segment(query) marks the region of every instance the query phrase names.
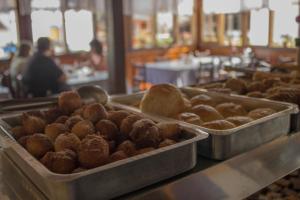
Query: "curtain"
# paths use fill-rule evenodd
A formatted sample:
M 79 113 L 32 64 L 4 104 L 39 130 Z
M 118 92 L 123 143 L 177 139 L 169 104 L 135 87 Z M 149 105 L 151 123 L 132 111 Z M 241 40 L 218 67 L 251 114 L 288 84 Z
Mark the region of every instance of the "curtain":
M 241 0 L 204 0 L 203 3 L 203 9 L 205 14 L 210 14 L 217 13 L 215 14 L 222 13 L 236 13 L 240 12 L 241 8 Z

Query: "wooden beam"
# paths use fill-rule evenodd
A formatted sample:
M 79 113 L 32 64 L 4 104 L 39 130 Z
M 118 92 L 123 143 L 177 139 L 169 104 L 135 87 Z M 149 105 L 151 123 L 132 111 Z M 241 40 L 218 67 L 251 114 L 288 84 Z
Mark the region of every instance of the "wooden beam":
M 109 77 L 109 81 L 110 85 L 109 92 L 113 94 L 120 93 L 126 93 L 126 88 L 125 65 L 125 36 L 124 31 L 123 8 L 123 0 L 105 0 L 106 5 L 107 21 L 107 30 L 108 52 L 108 57 Z
M 241 26 L 242 43 L 243 48 L 244 47 L 249 45 L 249 41 L 248 37 L 249 27 L 250 13 L 246 11 L 247 12 L 242 12 L 241 15 L 242 15 Z
M 194 43 L 196 48 L 200 49 L 201 43 L 202 45 L 202 41 L 203 23 L 203 0 L 194 0 L 194 11 L 193 18 L 195 19 L 193 25 L 194 29 L 194 33 L 193 35 L 195 39 L 194 38 Z
M 33 41 L 32 34 L 31 16 L 29 13 L 27 13 L 23 15 L 21 15 L 21 1 L 23 0 L 16 0 L 17 16 L 17 23 L 19 35 L 19 38 L 22 42 L 22 40 Z
M 225 15 L 223 14 L 218 14 L 217 17 L 217 34 L 218 44 L 220 45 L 224 45 L 224 41 L 225 29 Z
M 274 11 L 270 10 L 269 11 L 269 24 L 268 39 L 268 45 L 269 47 L 273 46 L 273 39 L 274 23 Z

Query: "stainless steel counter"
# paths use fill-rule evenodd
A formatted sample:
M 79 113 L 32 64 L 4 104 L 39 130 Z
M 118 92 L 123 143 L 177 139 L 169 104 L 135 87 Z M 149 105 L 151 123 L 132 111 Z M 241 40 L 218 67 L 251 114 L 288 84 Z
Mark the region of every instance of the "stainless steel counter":
M 270 184 L 294 171 L 300 167 L 300 133 L 290 136 L 284 136 L 271 142 L 246 153 L 242 154 L 224 162 L 217 162 L 200 157 L 196 168 L 189 172 L 158 184 L 146 188 L 124 196 L 119 199 L 153 199 L 157 200 L 168 199 L 176 200 L 183 199 L 195 200 L 202 199 L 228 199 L 232 200 L 239 199 L 243 199 L 260 190 Z M 5 197 L 0 195 L 1 200 Z

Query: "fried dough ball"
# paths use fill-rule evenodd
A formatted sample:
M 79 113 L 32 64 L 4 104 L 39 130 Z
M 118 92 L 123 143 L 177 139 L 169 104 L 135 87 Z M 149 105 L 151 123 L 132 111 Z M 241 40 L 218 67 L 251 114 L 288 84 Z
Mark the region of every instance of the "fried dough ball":
M 199 116 L 193 113 L 186 112 L 184 113 L 179 114 L 177 118 L 179 118 L 177 119 L 188 123 L 189 123 L 197 125 L 201 125 L 203 122 Z
M 59 117 L 53 122 L 56 123 L 60 123 L 64 124 L 68 119 L 69 117 L 65 115 Z
M 94 123 L 98 122 L 99 120 L 106 119 L 107 117 L 107 113 L 103 105 L 98 103 L 92 103 L 94 104 L 87 105 L 83 111 L 83 118 L 93 122 Z
M 76 169 L 76 153 L 70 150 L 63 150 L 65 151 L 55 152 L 50 152 L 46 153 L 42 159 L 40 161 L 51 171 L 56 173 L 65 174 L 72 173 L 74 169 Z
M 47 125 L 45 129 L 45 133 L 49 138 L 52 142 L 54 142 L 58 135 L 62 134 L 63 133 L 68 132 L 68 129 L 66 125 L 59 123 L 54 123 Z
M 198 105 L 192 108 L 192 112 L 200 117 L 203 122 L 205 122 L 217 120 L 223 119 L 223 116 L 214 108 L 208 105 Z
M 109 151 L 110 153 L 115 151 L 116 147 L 116 143 L 113 139 L 112 141 L 108 141 L 109 147 Z
M 45 118 L 48 124 L 49 123 L 53 123 L 57 118 L 63 114 L 61 110 L 59 108 L 55 107 L 56 108 L 51 108 L 44 112 Z
M 86 136 L 92 134 L 96 133 L 95 132 L 95 129 L 93 124 L 90 121 L 86 120 L 82 120 L 84 121 L 80 121 L 74 125 L 71 131 L 71 132 L 75 134 L 81 139 L 82 139 Z
M 81 121 L 83 121 L 83 118 L 77 115 L 76 116 L 72 116 L 65 121 L 65 125 L 70 129 L 72 129 L 74 125 Z
M 56 152 L 68 149 L 74 151 L 74 152 L 78 152 L 79 150 L 81 141 L 80 140 L 75 134 L 71 133 L 63 133 L 65 134 L 60 134 L 56 139 L 54 144 L 54 148 Z
M 81 146 L 78 155 L 80 164 L 85 168 L 92 168 L 100 166 L 106 164 L 109 160 L 109 144 L 101 136 L 93 135 L 89 135 L 81 141 Z
M 253 119 L 259 119 L 267 116 L 276 113 L 276 111 L 272 109 L 268 108 L 260 108 L 253 110 L 248 113 L 248 117 L 252 118 Z
M 12 135 L 16 140 L 17 140 L 22 137 L 26 135 L 24 128 L 21 126 L 17 126 L 11 129 Z
M 262 82 L 256 81 L 251 83 L 250 83 L 247 88 L 248 92 L 252 92 L 257 91 L 264 92 L 266 90 L 265 86 Z
M 135 144 L 129 140 L 127 140 L 123 142 L 117 147 L 117 151 L 123 151 L 127 156 L 131 156 L 135 154 L 136 152 Z
M 37 133 L 30 136 L 29 137 L 26 142 L 26 147 L 27 151 L 33 155 L 34 157 L 39 158 L 43 157 L 47 152 L 53 150 L 53 145 L 50 139 L 46 136 L 46 135 Z
M 83 117 L 83 112 L 86 107 L 86 105 L 83 106 L 77 109 L 73 112 L 71 116 L 78 116 Z
M 209 129 L 224 130 L 235 128 L 236 126 L 232 123 L 228 121 L 224 120 L 217 120 L 215 121 L 207 122 L 201 125 L 204 127 Z
M 192 105 L 193 106 L 202 104 L 206 105 L 215 106 L 216 104 L 216 102 L 209 96 L 205 94 L 202 94 L 195 96 L 190 100 Z
M 216 106 L 216 110 L 225 118 L 233 116 L 243 116 L 247 115 L 247 111 L 240 105 L 233 103 L 223 103 Z
M 100 132 L 100 134 L 104 139 L 108 140 L 112 140 L 116 139 L 118 132 L 118 127 L 111 121 L 103 119 L 98 122 L 95 127 L 96 127 L 96 130 Z
M 266 96 L 264 94 L 258 91 L 254 91 L 254 92 L 247 93 L 248 98 L 249 97 L 259 98 L 263 98 Z
M 161 140 L 161 136 L 159 128 L 156 126 L 155 126 L 154 122 L 148 119 L 142 119 L 134 123 L 133 128 L 133 129 L 130 133 L 130 137 L 132 141 L 136 144 L 138 148 L 153 147 L 157 147 L 159 144 Z
M 58 104 L 60 109 L 66 113 L 69 114 L 73 112 L 77 109 L 81 107 L 82 103 L 81 98 L 77 92 L 73 91 L 66 91 L 68 92 L 63 92 L 59 95 L 58 100 Z
M 36 133 L 40 133 L 44 132 L 44 127 L 45 129 L 46 124 L 44 120 L 38 117 L 29 115 L 25 113 L 22 116 L 22 121 L 23 127 L 25 132 L 29 135 Z
M 247 91 L 247 86 L 245 81 L 240 79 L 236 79 L 232 78 L 234 79 L 229 79 L 225 84 L 225 88 L 230 88 L 230 89 L 238 94 L 245 94 Z
M 281 84 L 282 83 L 280 79 L 281 78 L 270 78 L 272 79 L 267 79 L 263 80 L 263 83 L 266 89 L 268 89 Z
M 164 140 L 159 144 L 159 148 L 160 148 L 168 146 L 175 144 L 176 144 L 176 141 L 170 139 L 166 139 Z
M 180 136 L 181 130 L 180 126 L 176 123 L 162 122 L 160 123 L 158 123 L 157 126 L 159 128 L 161 135 L 162 139 L 171 139 L 176 141 L 178 140 Z
M 133 125 L 135 122 L 141 119 L 142 119 L 142 117 L 134 114 L 132 114 L 128 116 L 124 119 L 122 121 L 120 128 L 121 133 L 125 134 L 128 138 L 130 132 L 132 131 Z
M 19 144 L 25 148 L 26 148 L 26 144 L 28 139 L 30 136 L 26 135 L 28 136 L 24 136 L 20 138 L 17 140 Z
M 137 155 L 147 153 L 152 151 L 156 149 L 152 147 L 146 147 L 148 148 L 143 148 L 138 150 L 135 155 Z
M 122 151 L 118 151 L 110 155 L 109 160 L 109 162 L 113 162 L 124 159 L 128 158 L 126 154 Z
M 249 117 L 245 116 L 233 116 L 235 117 L 230 117 L 226 118 L 226 120 L 236 125 L 236 126 L 240 126 L 242 125 L 250 122 L 254 120 Z
M 107 119 L 114 122 L 118 127 L 119 129 L 123 120 L 124 119 L 131 114 L 126 111 L 120 110 L 122 111 L 112 111 L 108 112 Z

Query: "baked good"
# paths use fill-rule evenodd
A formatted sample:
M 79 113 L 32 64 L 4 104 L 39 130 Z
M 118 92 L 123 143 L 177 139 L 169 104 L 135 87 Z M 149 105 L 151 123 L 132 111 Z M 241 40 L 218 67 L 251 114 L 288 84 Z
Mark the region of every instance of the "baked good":
M 39 158 L 43 157 L 47 152 L 53 150 L 53 145 L 50 139 L 45 135 L 36 133 L 37 134 L 30 135 L 26 140 L 26 148 L 28 152 L 34 156 L 34 157 Z
M 57 118 L 63 114 L 63 112 L 57 107 L 53 107 L 55 108 L 51 108 L 47 110 L 44 112 L 44 116 L 46 120 L 47 123 L 53 123 Z
M 256 109 L 255 109 L 249 112 L 248 115 L 250 118 L 255 119 L 259 119 L 267 116 L 276 113 L 276 111 L 270 108 L 258 108 Z
M 44 156 L 40 161 L 50 170 L 53 172 L 57 173 L 64 174 L 72 173 L 75 169 L 77 164 L 76 159 L 76 153 L 70 150 L 63 150 L 65 151 L 55 152 L 47 152 Z
M 26 134 L 24 128 L 21 126 L 15 126 L 17 127 L 13 127 L 11 130 L 12 134 L 12 136 L 17 140 L 22 137 L 25 136 L 26 136 Z
M 225 118 L 233 116 L 242 116 L 247 115 L 247 111 L 240 105 L 230 102 L 228 103 L 223 103 L 216 106 L 216 110 Z
M 231 94 L 232 92 L 233 91 L 229 88 L 210 88 L 212 89 L 208 89 L 208 91 L 213 92 L 227 94 Z
M 249 92 L 253 92 L 255 91 L 264 92 L 266 90 L 265 86 L 262 82 L 258 81 L 253 81 L 255 82 L 251 82 L 247 87 L 247 91 Z
M 88 120 L 94 123 L 98 122 L 99 120 L 106 119 L 107 117 L 107 113 L 103 105 L 98 103 L 95 103 L 88 105 L 84 108 L 83 113 L 83 118 Z
M 191 111 L 195 114 L 199 116 L 203 122 L 205 122 L 217 120 L 223 119 L 223 116 L 214 108 L 208 105 L 196 105 L 198 106 L 194 106 Z
M 160 122 L 162 123 L 158 123 L 156 126 L 159 128 L 162 139 L 171 139 L 176 141 L 178 140 L 180 136 L 181 130 L 180 126 L 176 123 L 164 122 Z
M 101 136 L 93 135 L 87 135 L 81 142 L 80 151 L 79 149 L 78 155 L 79 161 L 81 165 L 85 168 L 92 168 L 100 166 L 106 164 L 109 160 L 109 144 Z
M 130 113 L 126 111 L 121 110 L 119 111 L 109 111 L 107 117 L 108 120 L 112 121 L 116 124 L 119 129 L 121 125 L 121 124 L 124 118 L 125 119 L 128 115 L 129 117 Z
M 64 124 L 68 119 L 69 117 L 65 115 L 61 115 L 63 116 L 59 116 L 54 122 L 55 123 L 60 123 Z
M 265 79 L 261 82 L 263 82 L 265 88 L 267 89 L 280 85 L 282 83 L 280 79 L 281 78 L 267 78 L 269 79 Z
M 222 88 L 224 87 L 224 84 L 222 83 L 211 83 L 206 85 L 202 88 L 207 89 Z
M 61 151 L 67 149 L 71 150 L 78 153 L 80 145 L 80 140 L 75 134 L 71 133 L 63 133 L 65 134 L 60 134 L 56 139 L 54 144 L 54 148 L 56 152 Z
M 197 125 L 201 125 L 203 122 L 199 116 L 193 113 L 185 112 L 180 114 L 179 114 L 177 118 L 179 120 L 189 123 Z
M 152 147 L 146 147 L 148 148 L 143 148 L 138 150 L 135 155 L 138 155 L 150 152 L 156 149 Z
M 117 147 L 117 151 L 123 151 L 127 156 L 131 156 L 135 154 L 136 152 L 136 148 L 134 143 L 129 140 L 127 140 L 123 142 Z
M 176 144 L 176 141 L 169 139 L 165 139 L 159 144 L 159 148 L 165 147 L 168 146 L 175 144 Z
M 128 116 L 124 119 L 123 120 L 121 124 L 120 129 L 121 133 L 125 134 L 128 138 L 129 136 L 129 134 L 132 130 L 133 124 L 137 121 L 141 119 L 142 119 L 142 117 L 134 114 L 132 114 Z
M 61 93 L 58 98 L 58 104 L 60 109 L 67 114 L 69 114 L 73 112 L 77 109 L 81 107 L 82 103 L 81 98 L 77 92 L 73 91 L 66 91 Z
M 89 121 L 88 120 L 84 120 L 82 121 L 81 121 L 75 124 L 71 130 L 72 133 L 76 134 L 79 138 L 79 139 L 83 139 L 86 136 L 90 134 L 94 134 L 95 133 L 95 129 L 93 124 Z
M 249 97 L 258 98 L 264 98 L 265 96 L 266 95 L 258 91 L 253 91 L 255 92 L 251 92 L 247 93 L 248 98 Z
M 20 137 L 18 140 L 17 140 L 19 144 L 25 148 L 26 148 L 26 145 L 28 138 L 31 136 L 27 135 L 25 136 Z
M 203 104 L 213 106 L 217 105 L 216 104 L 216 102 L 209 96 L 205 94 L 199 94 L 201 95 L 197 95 L 192 98 L 191 98 L 190 102 L 191 101 L 192 106 Z
M 157 147 L 159 144 L 161 140 L 161 136 L 159 128 L 156 126 L 154 122 L 148 119 L 141 119 L 133 124 L 133 128 L 129 135 L 130 135 L 131 140 L 135 143 L 138 148 L 153 147 Z
M 232 91 L 237 93 L 238 94 L 245 94 L 247 91 L 247 86 L 245 81 L 244 80 L 232 78 L 232 79 L 227 80 L 225 84 L 225 88 L 230 88 Z
M 45 121 L 41 118 L 25 113 L 22 116 L 22 120 L 23 128 L 26 134 L 30 135 L 36 133 L 40 133 L 44 132 L 44 129 L 46 125 Z
M 114 123 L 111 121 L 103 119 L 98 122 L 95 127 L 96 127 L 96 129 L 103 138 L 107 140 L 115 140 L 117 136 L 118 132 L 118 128 L 115 123 Z
M 216 120 L 214 121 L 206 122 L 202 124 L 202 126 L 209 129 L 224 130 L 235 128 L 236 126 L 232 123 L 228 121 L 224 120 Z
M 81 121 L 83 121 L 83 118 L 81 116 L 75 115 L 76 116 L 72 116 L 65 121 L 65 125 L 70 129 L 72 129 L 74 125 Z
M 109 160 L 109 162 L 113 162 L 124 159 L 128 158 L 128 156 L 122 151 L 118 151 L 110 155 Z
M 228 121 L 236 125 L 236 126 L 240 126 L 242 125 L 253 121 L 253 119 L 249 117 L 245 116 L 232 116 L 234 117 L 230 117 L 226 118 L 226 121 Z
M 58 135 L 62 134 L 63 133 L 68 132 L 68 127 L 66 125 L 59 123 L 51 123 L 53 124 L 48 124 L 45 129 L 45 133 L 49 138 L 52 142 L 54 142 Z
M 141 111 L 145 113 L 151 113 L 163 116 L 172 117 L 174 117 L 185 110 L 186 108 L 185 102 L 183 97 L 179 89 L 178 89 L 174 86 L 170 84 L 160 84 L 152 86 L 148 91 L 147 91 L 142 100 L 140 106 Z

